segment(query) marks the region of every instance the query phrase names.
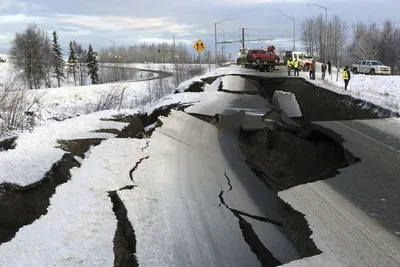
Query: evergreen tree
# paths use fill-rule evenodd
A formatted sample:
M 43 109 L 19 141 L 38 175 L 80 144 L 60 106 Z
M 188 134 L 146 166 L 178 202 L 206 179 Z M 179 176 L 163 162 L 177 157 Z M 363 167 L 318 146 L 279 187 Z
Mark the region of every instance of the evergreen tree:
M 90 76 L 92 83 L 93 84 L 97 84 L 99 80 L 98 74 L 99 68 L 98 64 L 97 53 L 95 52 L 94 51 L 91 45 L 92 44 L 89 44 L 89 48 L 87 52 L 86 61 L 87 66 L 88 70 L 88 76 Z
M 69 45 L 69 51 L 68 68 L 68 72 L 73 75 L 74 81 L 75 86 L 76 86 L 77 66 L 78 60 L 75 49 L 75 42 L 71 41 Z
M 53 48 L 52 46 L 53 54 L 53 61 L 54 73 L 54 77 L 56 77 L 58 82 L 58 87 L 62 86 L 61 85 L 61 81 L 65 78 L 64 67 L 65 69 L 65 63 L 62 54 L 62 50 L 60 44 L 58 43 L 58 39 L 57 32 L 53 30 Z

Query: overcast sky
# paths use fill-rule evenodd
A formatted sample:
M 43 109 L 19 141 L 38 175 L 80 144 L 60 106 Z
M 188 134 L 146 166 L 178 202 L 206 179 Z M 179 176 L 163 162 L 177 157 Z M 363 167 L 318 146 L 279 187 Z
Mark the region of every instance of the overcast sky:
M 400 26 L 400 20 L 399 16 L 400 0 L 321 0 L 317 1 L 289 0 L 214 0 L 210 1 L 190 0 L 146 0 L 31 0 L 24 1 L 14 0 L 0 0 L 0 53 L 7 53 L 10 47 L 10 43 L 16 32 L 22 32 L 28 24 L 35 23 L 50 33 L 54 30 L 58 31 L 61 44 L 65 50 L 70 40 L 75 40 L 85 46 L 91 43 L 95 49 L 112 45 L 109 40 L 115 41 L 116 45 L 128 45 L 137 43 L 172 42 L 172 36 L 165 33 L 171 33 L 176 35 L 177 42 L 183 42 L 191 45 L 198 39 L 203 40 L 210 50 L 214 51 L 214 23 L 228 18 L 235 18 L 235 20 L 221 23 L 218 27 L 224 29 L 226 40 L 238 40 L 242 37 L 240 28 L 246 28 L 246 38 L 254 39 L 265 38 L 274 38 L 275 40 L 262 43 L 252 43 L 247 46 L 254 47 L 259 47 L 271 44 L 288 49 L 292 48 L 293 20 L 276 14 L 282 13 L 296 18 L 296 28 L 299 29 L 303 19 L 326 13 L 323 9 L 313 6 L 306 6 L 314 3 L 328 8 L 328 19 L 336 14 L 346 21 L 349 26 L 358 21 L 382 23 L 384 19 L 389 19 Z M 227 51 L 237 54 L 241 44 L 231 44 L 226 46 Z M 296 31 L 296 45 L 300 46 L 299 31 Z M 223 30 L 218 30 L 218 37 L 221 41 Z M 351 26 L 348 33 L 351 34 Z

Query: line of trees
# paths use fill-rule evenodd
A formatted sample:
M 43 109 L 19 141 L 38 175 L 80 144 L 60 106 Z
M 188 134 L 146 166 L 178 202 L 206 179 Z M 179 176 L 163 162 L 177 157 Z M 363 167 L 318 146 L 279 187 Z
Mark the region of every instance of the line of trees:
M 314 56 L 320 61 L 326 61 L 330 60 L 337 65 L 344 60 L 345 54 L 346 31 L 347 27 L 346 21 L 341 20 L 338 16 L 335 16 L 325 24 L 325 19 L 322 15 L 316 18 L 309 18 L 304 21 L 301 26 L 301 37 L 307 53 Z M 325 44 L 326 42 L 326 58 L 324 54 Z
M 325 19 L 322 15 L 316 18 L 309 18 L 303 21 L 301 28 L 301 38 L 308 54 L 313 55 L 318 61 L 326 61 L 331 60 L 335 66 L 349 65 L 364 59 L 373 59 L 378 60 L 391 67 L 393 74 L 400 74 L 400 28 L 395 26 L 391 21 L 387 20 L 383 22 L 383 27 L 378 27 L 377 23 L 368 23 L 358 22 L 352 26 L 351 38 L 349 35 L 347 23 L 336 15 L 325 24 Z M 324 53 L 326 33 L 328 37 L 326 43 L 326 58 L 324 58 Z
M 363 59 L 376 59 L 391 67 L 393 74 L 400 74 L 400 28 L 395 26 L 391 21 L 387 20 L 383 22 L 383 27 L 380 29 L 376 23 L 364 24 L 366 23 L 358 23 L 353 26 L 353 30 L 354 38 L 349 46 L 348 53 L 349 57 L 353 62 L 357 62 Z
M 142 62 L 165 63 L 172 63 L 176 62 L 183 63 L 194 63 L 199 61 L 197 53 L 194 49 L 183 44 L 176 44 L 174 53 L 174 46 L 165 42 L 164 43 L 140 44 L 141 45 L 121 46 L 116 48 L 115 52 L 114 47 L 104 48 L 100 49 L 99 56 L 99 62 L 104 63 L 138 63 Z M 213 59 L 211 52 L 208 48 L 201 55 L 201 61 L 204 63 L 211 63 Z M 174 55 L 175 53 L 175 61 L 174 59 Z
M 60 87 L 62 82 L 66 77 L 66 75 L 73 75 L 76 86 L 77 77 L 80 75 L 79 83 L 84 86 L 86 77 L 90 76 L 93 85 L 98 83 L 98 63 L 97 54 L 90 44 L 88 51 L 82 49 L 82 46 L 72 42 L 70 44 L 70 53 L 68 62 L 64 61 L 62 49 L 58 41 L 57 31 L 53 31 L 53 40 L 52 43 L 47 33 L 42 30 L 35 24 L 30 24 L 23 33 L 17 33 L 11 43 L 10 56 L 10 61 L 16 71 L 20 73 L 20 77 L 29 89 L 38 89 L 44 87 L 48 88 L 52 87 L 50 78 L 54 77 L 57 81 L 58 87 Z

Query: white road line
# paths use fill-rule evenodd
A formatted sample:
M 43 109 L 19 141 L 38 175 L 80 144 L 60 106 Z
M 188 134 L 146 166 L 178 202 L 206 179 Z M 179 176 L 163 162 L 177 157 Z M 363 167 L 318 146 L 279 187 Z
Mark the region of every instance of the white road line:
M 353 131 L 373 141 L 395 152 L 400 154 L 400 151 L 394 148 L 379 141 L 359 131 L 354 129 L 353 128 L 346 125 L 340 122 L 336 121 L 333 121 L 336 123 Z

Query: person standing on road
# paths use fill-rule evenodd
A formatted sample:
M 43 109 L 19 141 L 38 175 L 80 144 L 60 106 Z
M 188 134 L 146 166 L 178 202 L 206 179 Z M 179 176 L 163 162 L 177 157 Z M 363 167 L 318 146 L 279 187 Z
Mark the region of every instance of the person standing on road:
M 322 75 L 321 79 L 324 80 L 325 79 L 325 75 L 327 68 L 327 66 L 324 62 L 321 67 Z
M 345 90 L 347 90 L 348 85 L 351 78 L 350 72 L 348 68 L 348 66 L 346 66 L 343 72 L 343 78 L 345 85 Z
M 290 59 L 288 59 L 287 64 L 288 72 L 288 76 L 291 76 L 291 73 L 292 63 Z
M 294 68 L 294 76 L 299 76 L 299 63 L 297 58 L 296 58 L 293 64 Z
M 313 66 L 311 62 L 309 65 L 309 74 L 311 80 L 312 78 L 312 72 Z
M 328 74 L 331 75 L 332 65 L 332 63 L 330 59 L 327 64 L 328 64 Z
M 312 80 L 315 80 L 316 64 L 315 60 L 314 59 L 310 65 L 310 69 L 311 71 L 310 75 Z

